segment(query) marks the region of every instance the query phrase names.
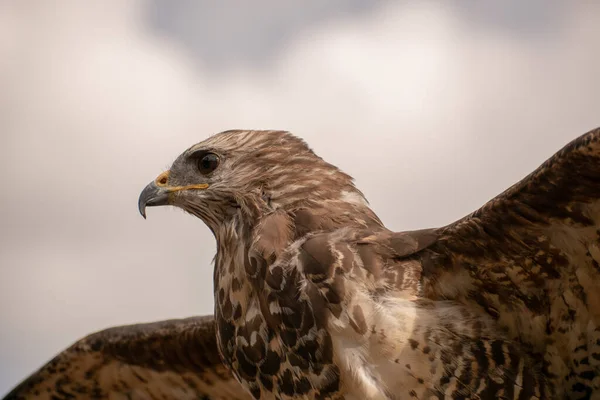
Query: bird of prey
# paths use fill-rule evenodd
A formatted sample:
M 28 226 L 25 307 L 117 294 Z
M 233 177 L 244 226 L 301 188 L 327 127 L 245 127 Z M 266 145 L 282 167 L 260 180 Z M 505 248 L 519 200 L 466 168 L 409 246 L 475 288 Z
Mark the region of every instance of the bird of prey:
M 217 239 L 214 275 L 215 316 L 110 329 L 84 338 L 58 356 L 18 386 L 7 398 L 62 398 L 301 399 L 600 399 L 600 129 L 595 129 L 572 141 L 528 176 L 468 216 L 445 227 L 406 232 L 390 232 L 371 209 L 351 177 L 317 156 L 302 140 L 285 131 L 225 131 L 191 147 L 141 192 L 138 208 L 144 217 L 148 206 L 174 205 L 203 220 Z

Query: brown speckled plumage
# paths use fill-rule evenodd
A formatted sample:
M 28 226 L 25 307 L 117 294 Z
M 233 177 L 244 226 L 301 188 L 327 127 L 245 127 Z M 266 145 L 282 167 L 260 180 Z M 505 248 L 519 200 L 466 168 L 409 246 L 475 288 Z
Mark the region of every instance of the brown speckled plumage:
M 216 350 L 214 318 L 207 316 L 111 328 L 88 336 L 62 352 L 10 392 L 5 399 L 10 400 L 37 398 L 42 399 L 71 399 L 75 398 L 90 399 L 217 399 L 222 400 L 233 399 L 246 400 L 250 398 L 223 365 Z
M 316 156 L 301 140 L 283 131 L 226 131 L 189 148 L 175 162 L 170 171 L 149 185 L 140 196 L 140 211 L 151 205 L 175 205 L 202 219 L 214 233 L 217 243 L 214 278 L 216 339 L 209 320 L 171 323 L 163 327 L 125 328 L 114 333 L 117 340 L 94 345 L 94 336 L 76 344 L 18 387 L 14 393 L 30 396 L 43 388 L 60 397 L 60 390 L 82 388 L 84 397 L 106 397 L 109 392 L 127 395 L 136 372 L 154 379 L 139 386 L 157 398 L 181 398 L 183 387 L 192 398 L 242 398 L 241 389 L 256 399 L 499 399 L 587 399 L 600 397 L 600 128 L 575 139 L 529 176 L 470 215 L 444 228 L 399 233 L 388 231 L 372 211 L 350 177 Z M 139 344 L 139 329 L 154 331 L 152 339 Z M 242 385 L 230 378 L 229 370 Z

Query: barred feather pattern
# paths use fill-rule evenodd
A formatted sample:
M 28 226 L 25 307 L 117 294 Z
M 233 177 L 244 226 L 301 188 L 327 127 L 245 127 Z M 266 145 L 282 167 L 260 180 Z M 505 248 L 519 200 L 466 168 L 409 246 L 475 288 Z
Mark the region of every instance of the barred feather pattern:
M 384 226 L 348 175 L 320 158 L 300 139 L 284 131 L 225 131 L 195 145 L 180 155 L 169 170 L 167 186 L 195 189 L 170 191 L 160 205 L 175 205 L 203 220 L 215 235 L 217 246 L 214 275 L 215 318 L 203 321 L 202 335 L 188 335 L 198 328 L 184 323 L 150 328 L 151 341 L 144 340 L 141 349 L 156 355 L 155 363 L 137 354 L 91 348 L 87 339 L 59 355 L 56 360 L 25 381 L 8 398 L 27 398 L 43 387 L 47 398 L 60 397 L 65 387 L 92 398 L 137 394 L 167 398 L 344 399 L 600 399 L 600 128 L 573 140 L 526 178 L 469 215 L 446 227 L 394 233 Z M 199 351 L 211 355 L 201 368 L 160 368 L 173 363 L 170 352 L 153 352 L 155 343 L 162 340 L 172 344 L 177 360 L 197 360 Z M 124 349 L 137 342 L 136 328 L 130 328 L 105 348 Z M 197 159 L 210 152 L 220 160 L 217 169 L 201 174 Z M 99 368 L 90 372 L 86 386 L 70 385 L 90 361 Z M 123 374 L 130 369 L 147 382 Z M 154 182 L 146 193 L 159 193 Z
M 593 288 L 600 289 L 595 263 L 600 187 L 600 132 L 595 130 L 574 141 L 526 179 L 469 216 L 445 228 L 399 233 L 390 232 L 383 226 L 349 176 L 317 157 L 302 141 L 284 132 L 227 131 L 194 147 L 218 150 L 235 158 L 216 186 L 226 182 L 219 196 L 239 207 L 213 216 L 219 222 L 214 228 L 218 246 L 215 275 L 215 309 L 219 347 L 224 361 L 255 398 L 444 398 L 589 398 L 598 388 L 595 363 L 597 322 L 593 309 L 597 303 Z

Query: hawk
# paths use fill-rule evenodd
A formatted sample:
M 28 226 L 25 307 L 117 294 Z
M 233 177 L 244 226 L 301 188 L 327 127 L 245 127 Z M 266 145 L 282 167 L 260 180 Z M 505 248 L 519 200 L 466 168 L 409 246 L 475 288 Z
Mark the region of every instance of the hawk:
M 445 227 L 406 232 L 390 232 L 371 209 L 351 177 L 317 156 L 302 140 L 285 131 L 225 131 L 191 147 L 141 192 L 138 209 L 145 218 L 147 206 L 176 206 L 203 220 L 217 241 L 214 275 L 215 316 L 114 328 L 87 337 L 68 348 L 13 390 L 7 398 L 64 398 L 315 399 L 583 399 L 600 397 L 600 129 L 593 130 L 572 141 L 528 176 L 468 216 Z

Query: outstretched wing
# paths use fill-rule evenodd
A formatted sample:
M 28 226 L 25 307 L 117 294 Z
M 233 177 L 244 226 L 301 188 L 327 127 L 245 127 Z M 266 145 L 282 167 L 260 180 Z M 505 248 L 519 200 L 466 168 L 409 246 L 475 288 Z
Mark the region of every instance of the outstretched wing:
M 83 338 L 61 353 L 21 383 L 6 396 L 4 400 L 37 398 L 44 399 L 67 398 L 178 399 L 249 399 L 250 397 L 221 362 L 217 349 L 213 316 L 206 316 L 110 328 Z
M 566 146 L 524 179 L 470 215 L 438 231 L 439 239 L 416 257 L 422 267 L 424 296 L 434 299 L 455 299 L 474 308 L 482 309 L 495 318 L 500 326 L 508 331 L 508 336 L 521 342 L 533 352 L 544 356 L 548 376 L 570 393 L 585 397 L 600 389 L 600 128 L 581 136 Z

